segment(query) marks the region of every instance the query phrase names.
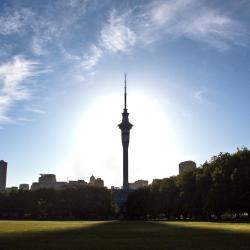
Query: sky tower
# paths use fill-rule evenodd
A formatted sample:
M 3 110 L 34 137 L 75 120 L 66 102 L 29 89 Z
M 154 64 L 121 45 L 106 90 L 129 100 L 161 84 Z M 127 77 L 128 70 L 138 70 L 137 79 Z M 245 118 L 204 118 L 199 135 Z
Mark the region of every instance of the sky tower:
M 133 125 L 129 122 L 129 114 L 127 111 L 127 102 L 126 83 L 126 75 L 125 73 L 125 77 L 124 98 L 124 109 L 122 115 L 122 121 L 118 126 L 121 130 L 121 134 L 123 150 L 123 189 L 129 189 L 128 174 L 128 150 L 130 133 L 130 129 L 131 129 Z

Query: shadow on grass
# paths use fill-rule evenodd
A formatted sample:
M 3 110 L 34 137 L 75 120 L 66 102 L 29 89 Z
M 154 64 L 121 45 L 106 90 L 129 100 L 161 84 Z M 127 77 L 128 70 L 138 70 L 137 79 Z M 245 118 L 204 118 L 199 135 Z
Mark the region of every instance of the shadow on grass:
M 242 250 L 250 250 L 250 234 L 225 231 L 220 229 L 210 229 L 183 227 L 181 224 L 175 224 L 169 223 L 120 221 L 96 224 L 90 227 L 86 227 L 66 230 L 61 230 L 48 232 L 16 234 L 9 235 L 4 237 L 0 236 L 0 249 L 7 250 L 11 249 L 26 250 L 32 249 L 43 250 L 57 249 L 64 250 L 76 250 L 80 249 L 93 250 L 113 250 L 129 250 L 127 249 L 144 250 L 150 249 L 154 250 L 163 249 L 173 250 L 171 249 L 182 250 L 186 249 L 199 250 L 222 250 L 224 249 L 229 250 L 233 249 Z

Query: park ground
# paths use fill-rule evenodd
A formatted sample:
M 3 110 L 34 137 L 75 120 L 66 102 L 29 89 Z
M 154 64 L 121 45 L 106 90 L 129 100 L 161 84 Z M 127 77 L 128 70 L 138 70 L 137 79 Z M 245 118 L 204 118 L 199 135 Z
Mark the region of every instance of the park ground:
M 126 250 L 130 249 L 137 250 L 145 250 L 149 249 L 156 250 L 160 249 L 193 250 L 221 250 L 225 249 L 250 250 L 250 224 L 244 223 L 225 223 L 203 222 L 155 222 L 133 221 L 36 221 L 0 221 L 0 250 L 42 249 L 51 250 L 57 249 L 64 250 L 64 249 L 71 250 L 83 249 L 88 250 Z

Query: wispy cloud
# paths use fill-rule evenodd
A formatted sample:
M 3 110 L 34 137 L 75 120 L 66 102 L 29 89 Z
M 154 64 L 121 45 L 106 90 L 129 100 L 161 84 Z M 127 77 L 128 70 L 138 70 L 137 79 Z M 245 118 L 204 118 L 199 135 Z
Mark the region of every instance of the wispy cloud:
M 153 42 L 158 39 L 166 38 L 171 39 L 175 39 L 180 37 L 184 37 L 197 42 L 202 42 L 221 50 L 227 49 L 231 44 L 246 45 L 247 41 L 247 34 L 243 26 L 238 21 L 216 9 L 207 6 L 205 1 L 191 0 L 171 0 L 167 1 L 156 1 L 150 4 L 147 8 L 144 20 L 147 26 L 142 33 L 142 38 L 149 42 Z
M 29 105 L 31 106 L 27 106 L 25 109 L 26 111 L 40 114 L 46 114 L 46 111 L 41 108 L 40 106 L 36 105 Z
M 117 11 L 113 10 L 110 14 L 108 22 L 104 24 L 104 25 L 100 33 L 100 36 L 101 46 L 107 50 L 109 50 L 113 52 L 124 51 L 128 50 L 129 48 L 135 44 L 136 40 L 136 35 L 134 31 L 129 27 L 129 23 L 130 17 L 131 17 L 130 12 L 125 12 L 127 13 L 120 15 L 122 14 L 117 13 Z
M 193 95 L 194 99 L 200 103 L 204 103 L 205 101 L 206 95 L 208 94 L 208 90 L 207 88 L 204 88 L 200 89 L 194 92 Z
M 233 44 L 242 46 L 246 46 L 248 42 L 248 38 L 246 30 L 240 22 L 219 10 L 207 5 L 206 1 L 200 0 L 161 0 L 157 1 L 152 1 L 147 4 L 135 9 L 127 9 L 121 13 L 115 9 L 111 10 L 107 19 L 102 26 L 97 43 L 91 46 L 90 51 L 85 54 L 83 65 L 86 65 L 86 69 L 92 68 L 106 52 L 114 53 L 121 52 L 126 52 L 132 49 L 136 46 L 144 46 L 151 45 L 160 40 L 166 41 L 184 37 L 198 43 L 205 44 L 222 51 L 227 49 Z
M 113 53 L 122 52 L 126 52 L 132 47 L 133 47 L 136 42 L 136 35 L 134 31 L 130 27 L 131 10 L 122 14 L 117 12 L 116 10 L 112 10 L 109 14 L 109 19 L 103 24 L 99 35 L 98 44 L 96 45 L 92 44 L 89 52 L 85 54 L 82 61 L 82 65 L 87 69 L 90 69 L 97 64 L 97 63 L 104 54 L 109 52 Z
M 41 11 L 38 11 L 34 8 L 32 8 L 32 4 L 28 7 L 23 8 L 21 7 L 16 8 L 8 6 L 8 7 L 2 9 L 0 15 L 0 35 L 6 36 L 15 34 L 22 35 L 25 39 L 29 37 L 27 43 L 31 51 L 36 55 L 48 55 L 51 47 L 56 48 L 57 44 L 61 44 L 61 41 L 66 32 L 70 32 L 80 18 L 84 16 L 88 7 L 92 1 L 88 0 L 62 0 L 58 1 L 51 1 L 45 2 Z
M 20 10 L 14 10 L 16 11 L 9 10 L 3 13 L 0 17 L 0 34 L 3 35 L 8 35 L 22 31 L 25 29 L 29 19 L 33 16 L 33 14 L 29 9 L 25 8 L 21 8 Z
M 89 52 L 86 54 L 85 54 L 81 63 L 82 66 L 86 69 L 90 69 L 94 66 L 96 65 L 96 64 L 102 56 L 103 54 L 103 50 L 95 45 L 92 45 Z
M 25 122 L 33 122 L 33 120 L 25 117 L 18 117 L 17 116 L 16 121 Z
M 37 63 L 33 61 L 24 58 L 20 56 L 15 56 L 9 61 L 0 65 L 0 123 L 11 122 L 12 118 L 8 116 L 8 112 L 13 105 L 18 101 L 25 100 L 29 99 L 31 94 L 30 89 L 27 82 L 27 79 L 37 75 L 36 69 Z
M 64 36 L 66 33 L 71 32 L 72 28 L 75 27 L 80 18 L 84 16 L 90 4 L 90 0 L 62 0 L 58 1 L 53 1 L 48 3 L 43 13 L 37 13 L 36 17 L 30 25 L 33 32 L 30 47 L 33 53 L 39 55 L 46 55 L 49 51 L 48 47 L 54 47 L 52 48 L 60 47 Z

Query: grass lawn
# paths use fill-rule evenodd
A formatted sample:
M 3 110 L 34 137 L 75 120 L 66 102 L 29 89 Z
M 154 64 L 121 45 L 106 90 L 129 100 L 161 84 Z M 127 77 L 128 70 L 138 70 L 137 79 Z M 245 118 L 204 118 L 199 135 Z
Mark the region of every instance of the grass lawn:
M 205 249 L 214 250 L 229 250 L 233 249 L 240 250 L 250 250 L 250 224 L 240 223 L 241 224 L 231 223 L 195 222 L 141 222 L 119 221 L 98 222 L 76 221 L 59 222 L 55 221 L 0 221 L 0 250 L 17 249 L 45 249 L 43 250 L 58 249 L 62 250 L 66 249 L 75 250 L 79 249 L 116 250 L 126 250 L 130 249 L 137 250 L 142 250 L 150 249 L 155 250 L 160 249 L 173 250 L 171 249 L 181 250 L 186 249 L 191 250 L 201 250 Z

